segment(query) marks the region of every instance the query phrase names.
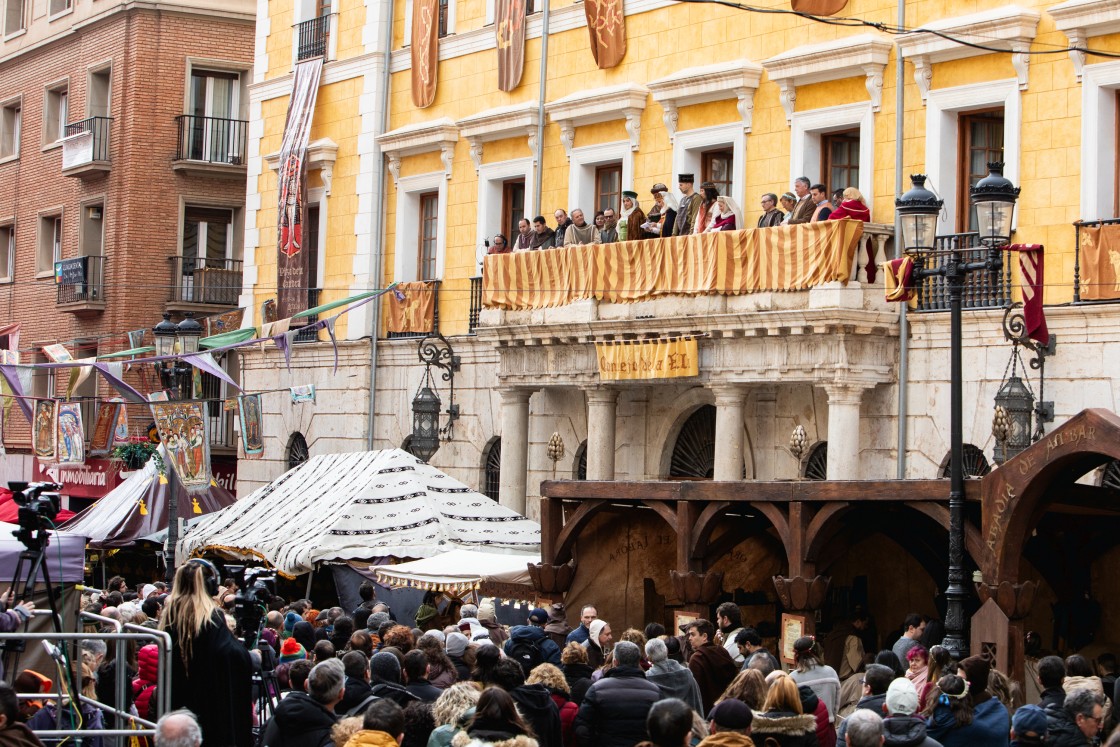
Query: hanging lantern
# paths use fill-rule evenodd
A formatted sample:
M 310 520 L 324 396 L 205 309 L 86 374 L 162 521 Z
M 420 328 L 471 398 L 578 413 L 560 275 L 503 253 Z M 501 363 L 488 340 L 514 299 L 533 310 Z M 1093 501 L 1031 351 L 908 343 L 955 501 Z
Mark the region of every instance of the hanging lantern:
M 1002 464 L 1007 460 L 1015 456 L 1031 445 L 1032 419 L 1035 399 L 1033 393 L 1019 376 L 1013 373 L 1003 384 L 995 397 L 999 431 L 997 434 L 997 444 L 994 451 L 994 458 L 997 464 Z M 1001 441 L 998 437 L 1006 435 Z M 999 409 L 1003 410 L 1002 416 Z
M 442 403 L 439 397 L 426 383 L 417 393 L 412 402 L 413 428 L 410 446 L 411 452 L 420 459 L 426 462 L 433 456 L 440 446 L 439 429 L 439 417 Z

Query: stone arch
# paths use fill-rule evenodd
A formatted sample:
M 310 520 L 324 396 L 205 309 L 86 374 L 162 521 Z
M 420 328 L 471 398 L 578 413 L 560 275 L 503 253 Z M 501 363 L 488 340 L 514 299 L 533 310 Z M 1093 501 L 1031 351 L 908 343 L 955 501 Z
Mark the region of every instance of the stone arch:
M 295 431 L 290 436 L 285 450 L 288 469 L 292 469 L 307 461 L 310 457 L 309 446 L 304 435 L 300 431 Z
M 479 492 L 495 501 L 499 501 L 500 482 L 501 436 L 494 436 L 485 445 L 481 454 L 481 477 L 479 485 Z
M 577 448 L 573 458 L 573 479 L 578 480 L 587 480 L 587 454 L 588 442 L 585 438 Z
M 992 464 L 988 459 L 983 450 L 973 444 L 965 443 L 962 447 L 964 472 L 965 478 L 980 478 L 992 471 Z M 945 456 L 941 462 L 937 476 L 946 479 L 950 477 L 951 450 Z
M 693 416 L 705 406 L 715 407 L 714 396 L 710 390 L 702 388 L 694 388 L 675 400 L 678 408 L 675 416 L 671 419 L 666 419 L 658 430 L 657 437 L 652 443 L 662 444 L 656 479 L 677 479 L 668 477 L 671 471 L 674 453 L 679 439 L 683 430 Z M 750 433 L 746 426 L 746 418 L 742 424 L 743 436 L 743 479 L 752 479 L 754 475 L 754 452 Z
M 987 584 L 994 585 L 1002 582 L 1017 583 L 1019 574 L 1019 562 L 1025 541 L 1047 507 L 1055 501 L 1049 490 L 1054 485 L 1070 486 L 1083 475 L 1115 459 L 1120 459 L 1120 417 L 1106 409 L 1088 409 L 1074 416 L 1045 437 L 1006 462 L 998 469 L 982 478 L 982 501 L 984 558 L 978 559 Z

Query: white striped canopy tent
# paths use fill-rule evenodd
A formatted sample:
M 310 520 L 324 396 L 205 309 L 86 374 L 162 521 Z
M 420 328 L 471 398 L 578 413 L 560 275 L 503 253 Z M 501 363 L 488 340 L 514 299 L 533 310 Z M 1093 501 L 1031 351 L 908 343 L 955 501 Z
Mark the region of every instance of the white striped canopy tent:
M 527 569 L 528 563 L 540 563 L 540 553 L 504 554 L 457 549 L 436 556 L 389 566 L 370 566 L 379 582 L 392 588 L 414 588 L 462 596 L 474 590 L 486 594 L 495 588 L 518 591 L 517 598 L 532 596 L 532 583 Z

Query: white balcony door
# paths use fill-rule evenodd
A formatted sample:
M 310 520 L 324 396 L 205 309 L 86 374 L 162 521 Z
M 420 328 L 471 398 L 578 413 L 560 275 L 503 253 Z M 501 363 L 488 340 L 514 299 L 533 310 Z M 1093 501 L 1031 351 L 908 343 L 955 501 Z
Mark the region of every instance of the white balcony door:
M 239 73 L 196 70 L 191 74 L 191 94 L 190 113 L 194 118 L 189 129 L 189 151 L 191 159 L 230 164 L 239 153 L 234 119 L 239 107 Z

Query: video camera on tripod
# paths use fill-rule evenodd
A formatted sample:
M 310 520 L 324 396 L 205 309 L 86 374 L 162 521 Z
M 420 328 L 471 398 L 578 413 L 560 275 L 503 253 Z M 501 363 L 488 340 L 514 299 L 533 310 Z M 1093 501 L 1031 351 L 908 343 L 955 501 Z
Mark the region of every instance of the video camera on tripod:
M 237 584 L 239 591 L 234 598 L 234 609 L 233 614 L 245 645 L 252 650 L 256 645 L 269 603 L 276 594 L 276 575 L 264 567 L 248 568 L 246 566 L 226 564 L 225 569 Z
M 30 550 L 40 550 L 46 543 L 46 532 L 54 527 L 61 505 L 60 484 L 45 482 L 30 483 L 13 481 L 8 484 L 18 508 L 18 529 L 12 533 Z

